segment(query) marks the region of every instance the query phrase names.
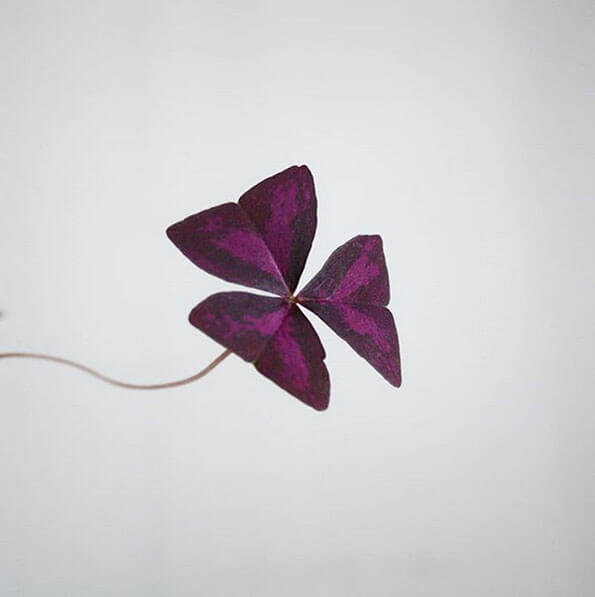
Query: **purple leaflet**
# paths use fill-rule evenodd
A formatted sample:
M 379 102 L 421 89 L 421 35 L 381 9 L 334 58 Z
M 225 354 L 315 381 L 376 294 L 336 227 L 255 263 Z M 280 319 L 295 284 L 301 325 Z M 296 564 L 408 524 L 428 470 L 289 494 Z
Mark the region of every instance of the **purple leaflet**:
M 317 410 L 323 410 L 328 407 L 330 390 L 330 384 L 328 371 L 323 361 L 326 355 L 318 336 L 312 326 L 296 305 L 292 307 L 278 330 L 268 343 L 255 363 L 257 370 L 281 387 L 305 403 Z
M 330 301 L 387 305 L 390 298 L 388 276 L 383 250 L 381 237 L 377 235 L 361 235 L 353 238 L 335 250 L 325 263 L 321 269 L 299 294 L 306 299 L 324 299 Z
M 228 281 L 283 295 L 287 292 L 287 287 L 277 265 L 264 241 L 243 209 L 237 203 L 226 203 L 191 216 L 167 228 L 167 235 L 183 254 L 199 267 L 214 275 Z
M 312 175 L 306 166 L 292 166 L 284 171 L 262 181 L 241 196 L 238 203 L 246 212 L 260 233 L 274 258 L 291 292 L 295 290 L 309 253 L 316 228 L 316 213 L 317 205 Z
M 212 295 L 195 307 L 189 317 L 191 323 L 212 338 L 244 359 L 253 362 L 261 373 L 298 398 L 318 410 L 327 409 L 329 396 L 329 375 L 323 361 L 325 354 L 317 334 L 297 306 L 281 298 L 259 296 L 243 292 L 228 292 Z
M 345 303 L 313 300 L 300 303 L 317 315 L 356 351 L 361 356 L 365 359 L 388 381 L 393 385 L 399 387 L 401 383 L 401 373 L 398 338 L 393 317 L 389 310 L 385 307 L 376 305 L 360 303 Z
M 315 313 L 392 384 L 399 387 L 401 381 L 399 347 L 396 329 L 392 315 L 384 306 L 389 302 L 389 283 L 381 239 L 378 235 L 366 236 L 361 235 L 353 238 L 334 251 L 320 271 L 300 293 L 298 299 L 302 305 Z
M 196 265 L 226 280 L 272 292 L 282 298 L 262 297 L 243 292 L 218 293 L 207 298 L 190 313 L 190 323 L 244 359 L 253 362 L 258 371 L 314 409 L 323 410 L 329 405 L 329 376 L 324 362 L 325 352 L 316 333 L 297 305 L 302 305 L 315 313 L 346 341 L 393 385 L 400 386 L 401 374 L 398 339 L 393 317 L 386 307 L 389 301 L 389 284 L 381 238 L 376 235 L 355 237 L 334 251 L 320 271 L 295 299 L 293 294 L 309 252 L 316 227 L 316 198 L 312 176 L 306 166 L 293 166 L 258 184 L 242 195 L 238 204 L 226 203 L 191 216 L 167 229 L 168 238 Z
M 290 303 L 280 298 L 259 296 L 244 292 L 224 292 L 212 295 L 196 306 L 191 312 L 189 318 L 190 323 L 224 346 L 240 356 L 247 361 L 254 362 L 263 350 L 267 343 L 280 327 L 290 308 Z

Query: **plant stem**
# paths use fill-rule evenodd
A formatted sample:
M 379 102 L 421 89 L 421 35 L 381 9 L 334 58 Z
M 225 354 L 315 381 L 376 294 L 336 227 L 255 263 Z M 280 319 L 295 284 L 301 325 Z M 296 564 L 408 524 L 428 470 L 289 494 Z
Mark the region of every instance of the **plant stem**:
M 155 384 L 134 384 L 120 381 L 104 375 L 94 370 L 87 366 L 64 358 L 38 353 L 18 352 L 0 353 L 0 359 L 13 358 L 23 358 L 49 361 L 66 365 L 73 367 L 91 375 L 105 382 L 115 386 L 131 389 L 146 390 L 163 389 L 186 385 L 203 377 L 212 370 L 231 354 L 231 350 L 225 350 L 221 355 L 199 372 L 187 378 L 165 383 Z

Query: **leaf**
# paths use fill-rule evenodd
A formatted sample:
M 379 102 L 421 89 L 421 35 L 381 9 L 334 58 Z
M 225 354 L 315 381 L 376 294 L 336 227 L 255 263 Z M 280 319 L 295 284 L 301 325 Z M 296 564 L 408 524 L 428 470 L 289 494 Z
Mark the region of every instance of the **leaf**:
M 357 303 L 339 303 L 327 301 L 308 301 L 301 304 L 316 314 L 357 352 L 361 356 L 365 359 L 388 381 L 398 388 L 401 384 L 401 368 L 398 337 L 393 317 L 389 310 L 385 307 L 377 305 Z
M 381 237 L 377 235 L 361 235 L 353 238 L 335 250 L 325 263 L 321 269 L 299 294 L 300 298 L 308 300 L 317 299 L 322 299 L 340 302 L 352 302 L 387 305 L 390 297 L 388 275 L 383 250 Z
M 224 280 L 282 295 L 287 294 L 287 286 L 268 247 L 250 219 L 242 208 L 237 203 L 226 203 L 191 216 L 167 228 L 167 235 L 180 251 L 195 264 L 206 271 Z
M 267 343 L 280 327 L 290 308 L 290 303 L 280 298 L 260 296 L 244 292 L 222 292 L 210 296 L 195 307 L 191 312 L 189 318 L 190 323 L 213 339 L 240 356 L 245 360 L 252 362 L 256 360 L 263 350 Z
M 317 203 L 312 175 L 306 166 L 293 166 L 257 184 L 243 195 L 239 200 L 239 205 L 245 210 L 264 240 L 275 260 L 286 282 L 290 292 L 295 290 L 311 247 L 317 224 Z
M 286 316 L 278 330 L 270 339 L 255 363 L 256 369 L 284 389 L 305 403 L 317 410 L 325 410 L 329 405 L 330 384 L 328 371 L 324 363 L 325 351 L 315 330 L 297 306 L 293 306 Z
M 398 387 L 401 383 L 401 372 L 398 337 L 392 313 L 383 306 L 388 304 L 390 295 L 388 278 L 381 238 L 377 235 L 362 235 L 353 238 L 333 252 L 320 271 L 300 293 L 298 297 L 299 304 L 315 313 L 392 384 Z
M 258 371 L 307 404 L 318 410 L 327 409 L 329 397 L 329 374 L 323 362 L 325 355 L 324 350 L 315 331 L 298 307 L 281 298 L 259 296 L 243 292 L 225 292 L 212 295 L 195 307 L 189 317 L 191 324 L 244 359 L 254 363 Z

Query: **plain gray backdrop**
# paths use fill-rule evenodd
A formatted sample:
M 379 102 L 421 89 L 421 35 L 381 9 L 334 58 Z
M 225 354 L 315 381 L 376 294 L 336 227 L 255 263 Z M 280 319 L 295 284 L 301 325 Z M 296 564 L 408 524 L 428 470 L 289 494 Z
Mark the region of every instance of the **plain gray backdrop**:
M 44 351 L 77 359 L 128 381 L 159 382 L 190 375 L 215 358 L 222 349 L 187 323 L 187 313 L 212 292 L 237 288 L 196 269 L 165 237 L 166 226 L 190 214 L 238 197 L 246 188 L 292 164 L 307 163 L 315 176 L 319 201 L 319 227 L 302 282 L 314 274 L 334 248 L 357 233 L 381 233 L 391 277 L 392 303 L 402 345 L 403 387 L 395 390 L 315 317 L 311 318 L 326 348 L 332 383 L 330 410 L 319 414 L 289 396 L 234 355 L 194 386 L 155 393 L 118 390 L 62 366 L 33 362 L 0 362 L 0 596 L 94 596 L 589 596 L 594 594 L 593 339 L 595 8 L 592 2 L 471 2 L 13 1 L 0 0 L 0 350 Z

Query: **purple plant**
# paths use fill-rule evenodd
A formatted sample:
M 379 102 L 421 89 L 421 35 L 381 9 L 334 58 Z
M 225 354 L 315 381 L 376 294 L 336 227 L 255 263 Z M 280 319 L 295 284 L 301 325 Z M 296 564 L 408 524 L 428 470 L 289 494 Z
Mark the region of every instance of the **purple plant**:
M 257 370 L 300 400 L 318 410 L 328 408 L 330 388 L 329 375 L 324 363 L 325 351 L 316 332 L 300 309 L 300 305 L 316 314 L 393 385 L 400 386 L 401 374 L 398 338 L 393 318 L 386 306 L 389 301 L 389 282 L 380 235 L 362 235 L 352 238 L 333 252 L 318 274 L 296 295 L 295 291 L 309 253 L 317 224 L 317 203 L 312 175 L 306 166 L 293 166 L 255 185 L 235 203 L 226 203 L 193 215 L 169 227 L 166 234 L 183 254 L 199 267 L 225 280 L 272 293 L 275 297 L 257 295 L 244 292 L 225 292 L 212 295 L 194 307 L 189 316 L 190 323 L 224 346 L 226 350 L 205 368 L 189 377 L 165 383 L 147 384 L 128 383 L 107 376 L 83 364 L 64 358 L 41 353 L 23 352 L 0 352 L 0 359 L 19 358 L 43 360 L 71 366 L 113 385 L 128 389 L 151 390 L 171 388 L 188 384 L 203 377 L 232 353 L 254 364 Z
M 225 203 L 191 216 L 169 227 L 166 234 L 180 251 L 200 268 L 227 281 L 269 292 L 278 296 L 272 297 L 242 292 L 224 292 L 215 294 L 198 304 L 189 314 L 190 323 L 235 354 L 254 364 L 257 370 L 300 400 L 318 410 L 327 409 L 329 401 L 329 374 L 324 362 L 325 351 L 316 332 L 300 309 L 300 305 L 316 314 L 393 385 L 400 386 L 401 374 L 398 339 L 393 316 L 386 307 L 389 301 L 389 284 L 381 237 L 377 235 L 362 235 L 352 238 L 333 252 L 320 271 L 299 293 L 294 294 L 312 244 L 317 224 L 317 203 L 312 175 L 306 166 L 293 166 L 262 181 L 242 195 L 237 203 Z

